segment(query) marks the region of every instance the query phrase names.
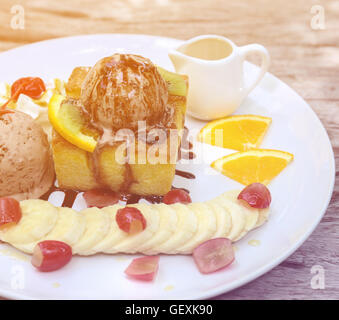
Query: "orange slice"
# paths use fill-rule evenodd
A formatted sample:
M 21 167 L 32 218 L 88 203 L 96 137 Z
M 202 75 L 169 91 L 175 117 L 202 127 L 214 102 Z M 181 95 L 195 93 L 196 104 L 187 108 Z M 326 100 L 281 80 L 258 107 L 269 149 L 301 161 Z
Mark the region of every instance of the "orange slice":
M 252 150 L 234 153 L 226 156 L 215 161 L 211 164 L 211 167 L 232 179 L 245 185 L 248 185 L 255 182 L 259 182 L 266 185 L 284 169 L 293 159 L 293 155 L 287 152 L 277 150 L 261 149 Z
M 268 117 L 253 115 L 235 115 L 210 122 L 202 128 L 198 136 L 198 141 L 221 147 L 240 151 L 244 151 L 257 148 L 259 147 L 267 131 L 272 119 Z
M 66 140 L 78 147 L 89 152 L 93 152 L 97 144 L 97 142 L 94 136 L 85 131 L 86 126 L 81 114 L 79 110 L 72 105 L 62 104 L 62 101 L 66 98 L 63 96 L 58 94 L 54 94 L 50 100 L 48 107 L 48 113 L 49 119 L 54 129 Z

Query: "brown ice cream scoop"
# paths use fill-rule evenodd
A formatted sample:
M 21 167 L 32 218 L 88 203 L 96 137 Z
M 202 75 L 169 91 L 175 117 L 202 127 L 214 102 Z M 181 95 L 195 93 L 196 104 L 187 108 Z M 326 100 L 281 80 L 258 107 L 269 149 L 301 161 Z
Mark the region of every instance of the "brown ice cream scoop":
M 98 126 L 115 131 L 124 128 L 135 130 L 139 121 L 146 121 L 146 126 L 160 125 L 169 120 L 165 117 L 169 113 L 168 100 L 168 93 L 167 84 L 161 76 L 153 63 L 148 59 L 137 55 L 127 54 L 116 54 L 99 60 L 89 72 L 82 85 L 81 96 L 81 101 L 91 121 Z
M 46 135 L 40 125 L 34 122 L 33 118 L 26 114 L 18 111 L 13 112 L 0 115 L 0 197 L 9 196 L 21 200 L 31 198 L 38 198 L 50 189 L 53 183 L 55 175 L 51 151 Z

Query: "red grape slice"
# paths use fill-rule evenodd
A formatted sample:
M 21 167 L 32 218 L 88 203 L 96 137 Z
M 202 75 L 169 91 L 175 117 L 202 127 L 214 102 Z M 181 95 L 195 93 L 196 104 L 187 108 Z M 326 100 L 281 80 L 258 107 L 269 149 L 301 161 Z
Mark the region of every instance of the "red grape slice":
M 93 189 L 88 191 L 84 192 L 83 196 L 85 200 L 88 207 L 96 207 L 101 208 L 112 205 L 118 203 L 119 199 L 119 195 L 113 191 L 107 190 Z
M 193 202 L 192 201 L 188 193 L 185 191 L 181 189 L 175 189 L 170 191 L 164 196 L 163 201 L 163 203 L 168 204 L 181 203 L 185 204 Z
M 262 209 L 267 208 L 270 206 L 271 200 L 271 195 L 269 189 L 264 185 L 260 183 L 252 183 L 243 189 L 238 196 L 238 200 L 243 200 L 250 206 L 254 208 Z
M 231 240 L 224 238 L 218 238 L 206 241 L 193 250 L 193 257 L 196 264 L 200 272 L 204 274 L 212 273 L 225 267 L 229 265 L 233 262 L 235 258 Z
M 157 273 L 159 265 L 159 256 L 144 256 L 146 257 L 137 258 L 132 261 L 125 271 L 125 274 L 129 277 L 133 279 L 145 281 L 152 281 L 155 277 Z

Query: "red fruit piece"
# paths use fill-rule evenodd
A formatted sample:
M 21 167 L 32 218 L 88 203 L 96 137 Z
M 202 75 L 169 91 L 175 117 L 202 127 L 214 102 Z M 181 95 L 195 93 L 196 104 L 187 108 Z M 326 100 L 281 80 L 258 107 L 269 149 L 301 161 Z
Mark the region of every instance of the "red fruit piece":
M 72 257 L 72 248 L 67 244 L 63 242 L 59 241 L 50 240 L 46 240 L 38 243 L 35 247 L 33 252 L 33 256 L 31 261 L 32 265 L 36 267 L 39 271 L 46 272 L 54 271 L 59 269 L 66 265 L 70 261 Z
M 11 91 L 11 96 L 9 100 L 0 107 L 0 108 L 4 109 L 11 101 L 17 101 L 18 98 L 20 94 L 24 94 L 34 99 L 39 99 L 42 94 L 46 90 L 45 85 L 42 79 L 38 77 L 25 77 L 17 80 L 12 84 Z
M 113 191 L 107 190 L 106 190 L 95 189 L 84 192 L 83 196 L 85 200 L 88 207 L 96 207 L 101 208 L 112 205 L 118 203 L 119 199 L 119 195 Z
M 127 233 L 133 234 L 136 233 L 143 231 L 145 229 L 147 224 L 146 220 L 143 215 L 140 211 L 139 209 L 132 207 L 124 207 L 126 208 L 119 209 L 117 212 L 116 217 L 116 221 L 120 229 Z
M 245 201 L 248 205 L 254 208 L 262 209 L 267 208 L 270 206 L 271 200 L 271 195 L 269 189 L 264 185 L 260 183 L 252 183 L 243 189 L 238 196 L 238 199 L 241 200 Z
M 139 280 L 146 281 L 152 281 L 155 277 L 158 270 L 159 262 L 159 256 L 144 256 L 146 257 L 137 258 L 132 261 L 125 271 L 125 273 L 128 277 Z
M 38 99 L 44 91 L 46 91 L 45 85 L 42 79 L 38 77 L 25 77 L 17 80 L 12 84 L 11 91 L 11 96 L 13 100 L 17 100 L 18 96 L 22 93 L 34 99 Z
M 234 260 L 234 252 L 231 240 L 224 238 L 217 238 L 215 239 L 209 240 L 199 245 L 193 252 L 193 257 L 196 264 L 200 272 L 204 274 L 212 273 L 225 267 L 231 264 Z
M 181 189 L 175 189 L 170 191 L 164 196 L 163 201 L 163 203 L 168 204 L 181 203 L 185 204 L 193 202 L 192 201 L 188 193 L 185 191 Z
M 0 198 L 0 227 L 6 227 L 10 225 L 8 224 L 15 224 L 19 222 L 22 216 L 22 214 L 19 202 L 13 198 Z

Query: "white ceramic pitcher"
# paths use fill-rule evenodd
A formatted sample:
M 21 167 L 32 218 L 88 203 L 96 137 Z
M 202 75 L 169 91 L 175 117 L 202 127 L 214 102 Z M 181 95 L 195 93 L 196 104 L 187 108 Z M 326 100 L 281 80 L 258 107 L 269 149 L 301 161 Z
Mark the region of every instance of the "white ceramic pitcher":
M 257 44 L 252 44 L 238 47 L 230 40 L 221 36 L 213 35 L 206 35 L 196 37 L 187 41 L 176 49 L 170 51 L 169 56 L 174 65 L 176 72 L 189 75 L 189 89 L 187 105 L 187 110 L 189 114 L 199 119 L 208 120 L 216 119 L 227 116 L 234 112 L 241 103 L 260 81 L 263 77 L 269 67 L 270 59 L 268 51 L 261 45 Z M 255 53 L 261 55 L 261 68 L 259 73 L 254 82 L 248 86 L 244 88 L 244 77 L 243 64 L 246 58 L 249 53 Z

